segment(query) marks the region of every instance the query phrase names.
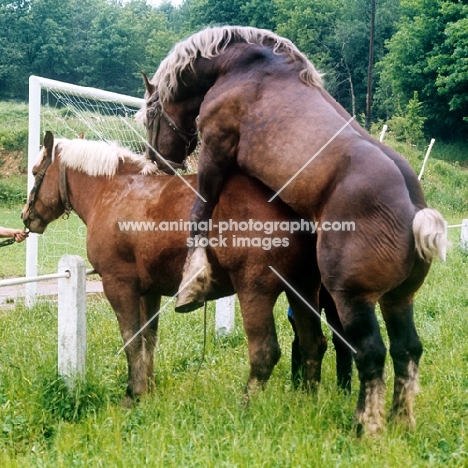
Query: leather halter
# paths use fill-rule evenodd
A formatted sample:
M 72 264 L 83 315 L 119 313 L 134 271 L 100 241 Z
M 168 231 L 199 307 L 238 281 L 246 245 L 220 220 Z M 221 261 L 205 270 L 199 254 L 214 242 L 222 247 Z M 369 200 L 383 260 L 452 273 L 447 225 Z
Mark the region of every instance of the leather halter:
M 35 205 L 37 194 L 45 176 L 46 172 L 52 161 L 52 157 L 50 155 L 46 160 L 42 168 L 35 178 L 35 183 L 30 193 L 27 204 L 29 212 L 33 214 L 33 216 L 41 220 L 44 224 L 49 224 L 38 211 L 35 207 Z M 65 208 L 62 218 L 67 220 L 72 209 L 69 199 L 67 188 L 66 171 L 64 165 L 59 162 L 59 190 L 60 198 Z
M 66 169 L 64 165 L 59 161 L 59 192 L 61 200 L 65 208 L 64 214 L 62 215 L 62 219 L 68 219 L 69 215 L 73 208 L 71 206 L 68 194 L 67 186 Z
M 160 170 L 168 174 L 172 174 L 172 168 L 177 169 L 186 169 L 185 161 L 189 154 L 189 148 L 193 141 L 197 138 L 199 133 L 198 131 L 188 132 L 178 126 L 164 111 L 159 101 L 156 101 L 153 106 L 148 108 L 147 113 L 148 130 L 150 138 L 150 142 L 154 142 L 156 148 L 151 148 L 156 154 L 159 157 L 160 161 L 154 160 Z M 185 152 L 184 161 L 181 163 L 174 162 L 164 157 L 160 152 L 158 146 L 158 141 L 161 123 L 161 119 L 164 120 L 171 130 L 175 132 L 185 143 Z M 166 160 L 172 167 L 165 163 Z

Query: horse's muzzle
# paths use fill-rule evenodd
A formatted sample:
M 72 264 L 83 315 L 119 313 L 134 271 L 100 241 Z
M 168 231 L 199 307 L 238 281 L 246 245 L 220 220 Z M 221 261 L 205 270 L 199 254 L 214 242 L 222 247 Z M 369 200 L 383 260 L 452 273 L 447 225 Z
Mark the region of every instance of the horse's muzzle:
M 31 212 L 28 205 L 26 204 L 20 214 L 21 218 L 26 229 L 27 229 L 31 232 L 41 234 L 44 232 L 47 226 L 47 223 L 43 223 L 39 218 L 34 218 L 34 216 L 31 216 Z

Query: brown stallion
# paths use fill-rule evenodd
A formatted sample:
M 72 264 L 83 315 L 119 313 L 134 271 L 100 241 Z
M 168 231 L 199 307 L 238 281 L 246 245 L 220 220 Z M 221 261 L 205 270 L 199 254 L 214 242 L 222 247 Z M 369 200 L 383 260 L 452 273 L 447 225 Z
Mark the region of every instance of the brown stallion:
M 427 208 L 417 177 L 407 162 L 399 154 L 370 137 L 323 88 L 321 76 L 303 54 L 289 41 L 269 31 L 254 28 L 225 26 L 205 29 L 178 43 L 162 63 L 151 81 L 146 79 L 146 105 L 139 113 L 148 130 L 150 155 L 164 165 L 163 158 L 181 163 L 180 155 L 192 151 L 195 142 L 181 137 L 181 131 L 194 134 L 197 124 L 202 135 L 198 171 L 198 195 L 191 213 L 191 221 L 206 222 L 210 217 L 229 174 L 237 167 L 247 174 L 261 181 L 275 193 L 270 199 L 280 198 L 300 215 L 318 224 L 317 257 L 322 282 L 330 292 L 337 306 L 340 319 L 351 344 L 357 351 L 355 357 L 361 385 L 355 416 L 359 427 L 372 434 L 379 432 L 384 426 L 385 385 L 383 375 L 386 351 L 375 314 L 376 301 L 380 303 L 390 340 L 390 353 L 394 363 L 395 382 L 392 412 L 413 427 L 413 398 L 417 388 L 419 359 L 422 353 L 422 346 L 413 322 L 413 297 L 423 282 L 434 256 L 444 258 L 446 245 L 445 223 L 439 212 Z M 191 249 L 186 265 L 184 280 L 205 266 L 191 288 L 178 298 L 177 309 L 189 312 L 200 305 L 213 286 L 204 249 Z M 319 282 L 309 284 L 312 305 L 316 307 Z M 202 224 L 192 230 L 192 236 L 202 238 L 207 235 Z M 350 232 L 338 228 L 351 220 L 356 228 Z

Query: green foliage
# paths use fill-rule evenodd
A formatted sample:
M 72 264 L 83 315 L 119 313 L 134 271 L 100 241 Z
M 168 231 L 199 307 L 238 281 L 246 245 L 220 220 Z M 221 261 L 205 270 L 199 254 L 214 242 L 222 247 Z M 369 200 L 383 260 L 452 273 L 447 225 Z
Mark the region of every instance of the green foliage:
M 28 107 L 25 103 L 5 102 L 0 102 L 0 150 L 15 151 L 21 151 L 25 152 L 27 148 L 28 128 Z
M 25 242 L 21 243 L 15 243 L 6 247 L 0 248 L 0 279 L 12 277 L 18 277 L 25 276 L 26 246 Z M 23 229 L 24 226 L 20 218 L 21 210 L 23 206 L 21 202 L 13 206 L 9 201 L 6 205 L 2 203 L 0 205 L 0 225 L 4 227 L 19 229 Z M 24 195 L 26 191 L 26 181 L 24 181 L 23 194 Z M 4 179 L 0 179 L 0 185 L 3 180 Z
M 433 0 L 403 0 L 401 4 L 402 15 L 397 31 L 388 42 L 388 52 L 381 61 L 380 90 L 380 103 L 392 113 L 412 97 L 414 90 L 418 91 L 424 104 L 423 112 L 427 119 L 427 128 L 432 136 L 440 136 L 444 138 L 457 137 L 467 128 L 462 118 L 468 115 L 468 104 L 466 88 L 467 76 L 466 53 L 468 46 L 467 21 L 467 6 L 460 2 Z
M 437 47 L 437 54 L 430 59 L 429 63 L 432 68 L 437 70 L 438 74 L 436 82 L 439 94 L 449 97 L 449 105 L 450 111 L 454 111 L 461 110 L 465 116 L 468 111 L 468 94 L 466 88 L 466 84 L 468 81 L 468 65 L 467 61 L 468 53 L 468 4 L 448 2 L 443 2 L 441 6 L 441 12 L 447 19 L 444 32 L 445 37 L 445 41 Z
M 24 186 L 25 179 L 16 177 L 12 177 L 5 179 L 0 177 L 0 205 L 11 207 L 26 202 L 27 195 L 25 192 L 25 184 Z
M 466 143 L 461 141 L 453 143 L 446 143 L 442 141 L 437 141 L 433 149 L 432 155 L 437 158 L 441 160 L 446 161 L 457 164 L 465 168 L 468 168 L 468 149 Z
M 393 132 L 397 139 L 405 141 L 409 144 L 417 145 L 424 142 L 424 134 L 423 129 L 426 118 L 422 114 L 422 104 L 418 99 L 418 92 L 415 91 L 412 99 L 408 103 L 405 109 L 404 113 L 400 113 L 391 118 L 388 124 L 392 132 Z
M 28 134 L 26 129 L 19 130 L 5 129 L 0 129 L 0 148 L 10 151 L 24 150 L 27 148 Z
M 140 70 L 155 70 L 158 64 L 150 62 L 154 55 L 145 56 L 148 50 L 156 49 L 167 53 L 179 36 L 168 26 L 167 21 L 171 11 L 163 8 L 159 10 L 147 5 L 146 0 L 134 0 L 130 2 L 109 2 L 101 0 L 31 0 L 18 2 L 4 1 L 0 3 L 0 53 L 2 60 L 0 67 L 0 97 L 18 97 L 26 100 L 28 75 L 33 74 L 85 86 L 90 86 L 131 95 L 141 94 L 143 90 Z M 154 37 L 165 38 L 162 42 L 154 43 Z

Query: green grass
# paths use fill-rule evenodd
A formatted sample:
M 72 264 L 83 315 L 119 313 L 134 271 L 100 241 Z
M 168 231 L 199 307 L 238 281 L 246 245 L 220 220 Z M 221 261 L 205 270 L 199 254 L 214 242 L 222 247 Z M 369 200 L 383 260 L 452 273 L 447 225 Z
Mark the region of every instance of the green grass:
M 336 390 L 332 349 L 325 356 L 323 382 L 317 399 L 292 389 L 289 380 L 289 352 L 292 333 L 285 316 L 286 300 L 281 296 L 276 309 L 278 331 L 283 355 L 265 392 L 257 394 L 247 410 L 241 404 L 244 384 L 248 373 L 247 346 L 238 313 L 235 332 L 226 338 L 217 338 L 213 332 L 214 307 L 210 304 L 206 356 L 199 374 L 194 375 L 202 354 L 203 317 L 200 311 L 185 316 L 167 312 L 161 316 L 160 338 L 155 375 L 158 390 L 130 411 L 119 406 L 126 384 L 125 356 L 116 354 L 121 344 L 115 317 L 105 301 L 94 300 L 88 306 L 88 365 L 85 383 L 70 396 L 56 374 L 56 305 L 44 302 L 29 310 L 21 306 L 3 313 L 0 340 L 2 363 L 0 386 L 0 467 L 31 466 L 174 466 L 202 467 L 235 466 L 295 467 L 324 466 L 394 467 L 409 466 L 467 466 L 466 428 L 468 380 L 466 369 L 468 358 L 466 338 L 468 332 L 466 286 L 459 273 L 468 263 L 467 257 L 454 249 L 447 264 L 436 263 L 418 297 L 416 319 L 425 349 L 421 366 L 421 392 L 416 399 L 417 431 L 409 432 L 390 424 L 385 433 L 375 440 L 357 439 L 352 430 L 352 416 L 357 394 L 357 381 L 354 375 L 352 395 L 347 396 Z M 386 362 L 387 387 L 392 387 L 391 364 Z
M 437 140 L 431 153 L 433 157 L 442 160 L 449 162 L 456 163 L 465 168 L 468 168 L 468 147 L 466 141 L 462 142 L 447 143 L 438 141 Z
M 105 300 L 90 298 L 87 309 L 88 350 L 85 382 L 70 395 L 57 375 L 57 306 L 51 302 L 41 302 L 30 310 L 21 304 L 0 312 L 0 467 L 126 467 L 130 466 L 207 467 L 303 467 L 328 466 L 351 467 L 463 467 L 468 465 L 467 429 L 468 413 L 468 287 L 467 281 L 468 255 L 459 249 L 459 228 L 448 231 L 452 243 L 446 263 L 435 262 L 415 301 L 415 321 L 424 346 L 420 380 L 421 390 L 415 401 L 416 431 L 410 432 L 392 424 L 376 439 L 357 439 L 352 428 L 352 417 L 357 397 L 357 377 L 354 372 L 352 395 L 346 397 L 335 388 L 334 353 L 331 343 L 324 360 L 322 384 L 317 399 L 292 388 L 289 377 L 291 330 L 286 318 L 286 298 L 281 296 L 276 307 L 277 328 L 283 355 L 265 391 L 255 396 L 247 410 L 242 405 L 243 388 L 248 374 L 247 344 L 238 310 L 234 334 L 224 338 L 214 336 L 214 305 L 210 303 L 206 355 L 199 374 L 194 375 L 202 354 L 203 318 L 201 311 L 179 316 L 170 310 L 161 316 L 160 337 L 155 366 L 156 392 L 130 411 L 119 404 L 125 392 L 127 371 L 125 357 L 117 352 L 122 344 L 114 313 Z M 452 161 L 430 158 L 422 182 L 429 205 L 439 209 L 452 225 L 468 215 L 468 172 Z M 1 275 L 16 277 L 23 267 L 24 243 L 1 249 Z M 2 224 L 20 228 L 19 207 L 1 207 Z M 404 145 L 396 148 L 405 155 L 418 173 L 424 154 Z M 391 361 L 386 359 L 387 410 L 390 406 L 393 377 Z M 53 247 L 67 236 L 59 230 L 50 232 L 48 244 Z
M 27 148 L 28 124 L 28 104 L 24 103 L 14 102 L 0 101 L 0 149 L 11 151 L 22 151 L 26 152 Z

